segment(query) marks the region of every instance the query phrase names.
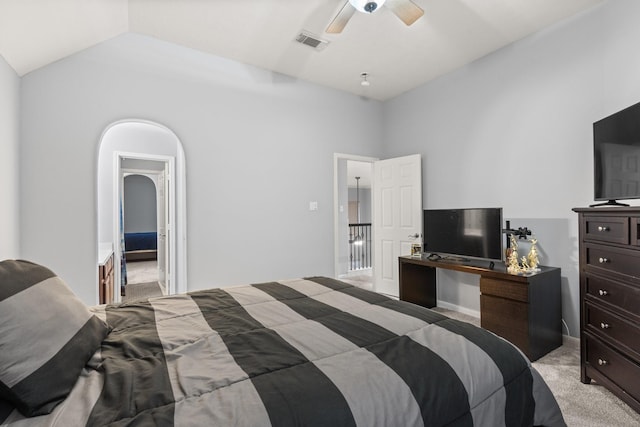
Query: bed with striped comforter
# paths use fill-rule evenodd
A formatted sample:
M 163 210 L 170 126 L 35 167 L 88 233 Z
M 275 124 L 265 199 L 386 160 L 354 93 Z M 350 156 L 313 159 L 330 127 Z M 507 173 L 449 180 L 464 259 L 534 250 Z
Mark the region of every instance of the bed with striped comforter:
M 445 317 L 439 313 L 327 278 L 308 278 L 200 291 L 187 294 L 155 298 L 135 303 L 91 308 L 113 328 L 100 349 L 89 362 L 69 396 L 49 415 L 23 419 L 17 412 L 4 421 L 11 425 L 79 426 L 83 425 L 190 426 L 475 426 L 565 425 L 557 403 L 543 380 L 518 349 L 488 331 Z

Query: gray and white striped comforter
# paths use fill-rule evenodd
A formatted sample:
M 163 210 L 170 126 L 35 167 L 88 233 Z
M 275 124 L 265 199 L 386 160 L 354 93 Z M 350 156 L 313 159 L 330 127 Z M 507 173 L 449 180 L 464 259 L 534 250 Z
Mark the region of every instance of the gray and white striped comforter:
M 12 425 L 79 426 L 83 425 L 236 426 L 496 426 L 565 425 L 556 402 L 538 373 L 513 345 L 484 330 L 446 317 L 427 309 L 392 299 L 332 279 L 318 277 L 194 292 L 117 306 L 101 306 L 93 309 L 114 329 L 89 363 L 69 397 L 49 415 L 24 420 L 16 411 L 4 422 Z

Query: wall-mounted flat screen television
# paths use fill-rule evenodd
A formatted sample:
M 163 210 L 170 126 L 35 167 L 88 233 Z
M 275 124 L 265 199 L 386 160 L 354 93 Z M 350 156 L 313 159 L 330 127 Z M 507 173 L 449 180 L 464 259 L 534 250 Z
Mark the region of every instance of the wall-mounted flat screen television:
M 423 247 L 424 253 L 434 254 L 446 258 L 479 258 L 493 260 L 501 260 L 503 252 L 502 213 L 502 208 L 469 208 L 467 209 L 427 209 L 423 211 L 423 229 L 424 243 Z
M 594 147 L 594 198 L 598 201 L 608 201 L 602 204 L 618 204 L 615 200 L 624 199 L 635 199 L 640 198 L 640 102 L 602 119 L 593 124 Z

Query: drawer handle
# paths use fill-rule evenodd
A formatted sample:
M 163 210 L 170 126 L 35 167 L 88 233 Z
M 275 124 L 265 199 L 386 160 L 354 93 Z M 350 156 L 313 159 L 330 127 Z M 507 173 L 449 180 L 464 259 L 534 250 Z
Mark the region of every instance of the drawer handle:
M 607 323 L 601 322 L 600 326 L 602 330 L 603 329 L 609 329 L 610 327 L 611 326 Z
M 609 263 L 610 261 L 610 259 L 604 257 L 600 257 L 598 260 L 600 264 Z
M 609 364 L 610 363 L 606 360 L 598 358 L 598 363 L 600 366 L 604 366 Z
M 609 294 L 607 290 L 600 289 L 598 292 L 600 296 L 607 296 Z
M 601 232 L 607 232 L 611 229 L 609 227 L 605 226 L 598 226 L 598 231 Z

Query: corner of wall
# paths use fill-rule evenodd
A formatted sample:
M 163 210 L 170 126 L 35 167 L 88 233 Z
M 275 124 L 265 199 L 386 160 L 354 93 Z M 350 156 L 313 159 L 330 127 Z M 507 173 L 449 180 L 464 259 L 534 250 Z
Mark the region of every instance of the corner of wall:
M 0 54 L 0 91 L 3 95 L 0 99 L 0 121 L 7 126 L 0 127 L 0 198 L 3 202 L 0 206 L 0 244 L 0 260 L 10 258 L 18 258 L 20 254 L 19 229 L 19 207 L 20 203 L 19 194 L 19 140 L 20 118 L 20 78 L 15 71 Z

